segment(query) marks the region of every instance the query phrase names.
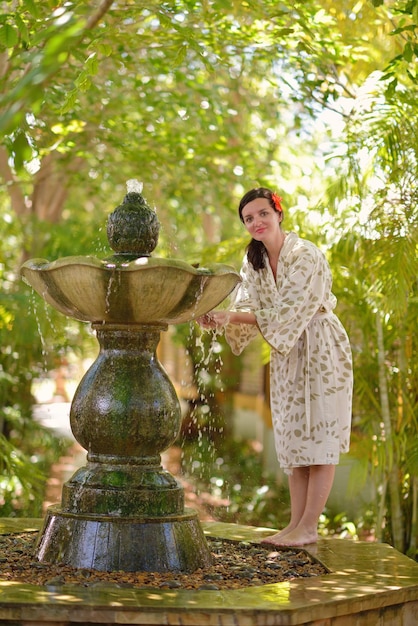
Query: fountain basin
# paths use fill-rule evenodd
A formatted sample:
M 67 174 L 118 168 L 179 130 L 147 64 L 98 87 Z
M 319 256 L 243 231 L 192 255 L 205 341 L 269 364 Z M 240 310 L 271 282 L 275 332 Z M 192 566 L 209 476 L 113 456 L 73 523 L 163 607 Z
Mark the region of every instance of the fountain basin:
M 177 259 L 154 258 L 146 256 L 132 259 L 132 255 L 115 255 L 109 260 L 102 260 L 88 256 L 76 256 L 66 257 L 50 262 L 44 259 L 32 259 L 23 264 L 21 271 L 24 280 L 32 286 L 43 299 L 60 312 L 81 321 L 100 323 L 163 325 L 183 323 L 199 317 L 219 305 L 238 283 L 239 277 L 233 268 L 222 264 L 214 264 L 197 268 Z
M 66 585 L 52 589 L 0 580 L 0 621 L 2 625 L 59 626 L 66 624 L 129 624 L 154 625 L 182 624 L 192 626 L 327 626 L 415 626 L 418 622 L 418 564 L 386 544 L 359 542 L 341 539 L 320 539 L 317 543 L 306 547 L 306 551 L 323 563 L 331 573 L 321 576 L 255 587 L 218 591 L 185 591 L 173 589 L 143 589 L 123 588 L 113 585 L 94 587 Z M 201 522 L 206 535 L 240 541 L 258 542 L 273 530 L 212 522 Z M 0 520 L 0 532 L 6 534 L 40 529 L 41 520 L 4 519 Z

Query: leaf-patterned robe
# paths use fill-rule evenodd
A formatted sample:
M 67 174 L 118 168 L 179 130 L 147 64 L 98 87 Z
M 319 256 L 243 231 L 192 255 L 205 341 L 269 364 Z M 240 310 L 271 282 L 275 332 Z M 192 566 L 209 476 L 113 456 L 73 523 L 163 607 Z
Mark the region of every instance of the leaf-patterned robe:
M 241 270 L 242 281 L 237 290 L 233 310 L 254 312 L 258 325 L 227 325 L 225 331 L 226 338 L 233 352 L 238 355 L 259 331 L 271 348 L 270 377 L 270 396 L 275 445 L 279 463 L 286 473 L 291 473 L 293 467 L 338 463 L 340 453 L 348 452 L 351 426 L 353 376 L 350 344 L 345 329 L 333 311 L 337 301 L 332 292 L 332 277 L 326 257 L 315 245 L 291 232 L 287 234 L 279 257 L 276 282 L 266 255 L 266 268 L 255 271 L 245 256 Z

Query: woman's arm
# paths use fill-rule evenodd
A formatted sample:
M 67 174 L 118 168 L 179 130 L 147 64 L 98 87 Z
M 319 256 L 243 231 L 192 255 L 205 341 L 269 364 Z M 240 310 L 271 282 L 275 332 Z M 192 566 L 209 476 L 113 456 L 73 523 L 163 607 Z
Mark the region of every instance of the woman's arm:
M 256 319 L 255 314 L 251 312 L 231 311 L 212 311 L 196 320 L 204 328 L 213 329 L 218 328 L 222 328 L 227 324 L 245 324 L 256 325 Z

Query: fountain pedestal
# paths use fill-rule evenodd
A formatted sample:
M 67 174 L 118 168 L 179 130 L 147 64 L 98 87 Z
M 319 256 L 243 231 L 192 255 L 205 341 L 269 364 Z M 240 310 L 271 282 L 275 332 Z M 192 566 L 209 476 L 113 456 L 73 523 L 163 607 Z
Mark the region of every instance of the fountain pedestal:
M 190 571 L 210 565 L 211 557 L 195 511 L 184 510 L 184 492 L 180 483 L 167 471 L 162 468 L 160 452 L 172 445 L 178 436 L 181 422 L 180 406 L 174 387 L 155 355 L 162 327 L 137 325 L 95 324 L 95 328 L 100 345 L 99 356 L 82 379 L 73 399 L 70 416 L 72 430 L 76 439 L 88 452 L 86 466 L 79 469 L 63 487 L 61 506 L 49 507 L 37 549 L 38 560 L 60 562 L 81 568 L 92 568 L 104 571 Z

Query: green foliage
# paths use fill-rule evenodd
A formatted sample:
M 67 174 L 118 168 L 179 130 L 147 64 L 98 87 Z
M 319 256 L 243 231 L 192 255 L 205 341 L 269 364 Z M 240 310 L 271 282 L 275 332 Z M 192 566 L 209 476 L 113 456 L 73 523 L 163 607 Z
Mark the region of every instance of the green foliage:
M 331 249 L 332 263 L 344 266 L 343 275 L 336 276 L 335 292 L 344 303 L 344 315 L 352 342 L 355 368 L 355 426 L 358 430 L 358 440 L 352 451 L 363 463 L 381 495 L 377 521 L 377 534 L 405 552 L 416 547 L 417 531 L 415 523 L 417 507 L 415 474 L 410 470 L 416 470 L 418 404 L 416 347 L 417 291 L 418 259 L 417 255 L 418 225 L 417 203 L 418 175 L 418 147 L 416 131 L 416 89 L 399 88 L 395 94 L 388 95 L 385 82 L 369 80 L 353 107 L 347 129 L 346 141 L 349 169 L 342 163 L 341 172 L 346 179 L 348 195 L 337 201 L 349 207 L 351 217 L 349 230 L 342 224 L 348 215 L 336 216 L 342 231 L 340 242 Z
M 44 499 L 46 483 L 51 465 L 68 449 L 69 442 L 57 437 L 30 419 L 24 419 L 16 406 L 2 409 L 0 415 L 3 421 L 7 422 L 9 426 L 8 438 L 0 434 L 0 517 L 41 517 Z
M 69 11 L 57 10 L 48 16 L 38 14 L 32 14 L 31 36 L 29 39 L 27 26 L 20 15 L 8 14 L 2 18 L 10 20 L 4 22 L 0 31 L 0 44 L 5 50 L 10 51 L 9 62 L 11 66 L 11 76 L 14 59 L 20 64 L 24 59 L 26 70 L 23 76 L 9 82 L 9 90 L 1 99 L 0 106 L 4 108 L 0 126 L 1 130 L 7 134 L 12 133 L 25 123 L 25 111 L 29 104 L 31 111 L 39 113 L 42 109 L 44 98 L 43 90 L 46 85 L 68 59 L 71 49 L 79 44 L 83 31 L 84 24 Z M 33 29 L 42 22 L 42 31 L 36 33 Z M 27 45 L 30 40 L 31 48 Z M 12 20 L 16 25 L 11 24 Z
M 418 76 L 416 68 L 416 63 L 418 55 L 418 41 L 417 37 L 418 27 L 418 0 L 403 0 L 394 3 L 390 10 L 399 17 L 396 28 L 393 29 L 392 36 L 396 37 L 400 36 L 402 41 L 402 47 L 400 53 L 393 58 L 385 69 L 384 81 L 387 81 L 387 94 L 389 97 L 393 95 L 399 83 L 403 83 L 406 77 L 416 86 L 418 80 Z

